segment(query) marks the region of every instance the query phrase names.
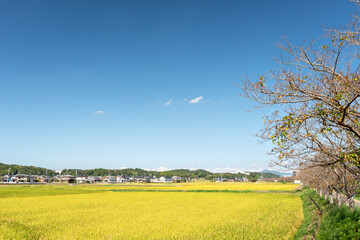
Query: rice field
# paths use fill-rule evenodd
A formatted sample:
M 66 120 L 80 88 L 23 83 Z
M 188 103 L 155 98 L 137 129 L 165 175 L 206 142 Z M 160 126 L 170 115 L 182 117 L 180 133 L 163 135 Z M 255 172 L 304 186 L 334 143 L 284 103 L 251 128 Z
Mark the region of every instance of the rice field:
M 280 183 L 258 182 L 254 183 L 246 182 L 232 183 L 204 182 L 196 182 L 192 183 L 168 183 L 160 184 L 162 183 L 148 184 L 116 184 L 100 185 L 100 187 L 95 185 L 92 186 L 92 189 L 98 189 L 105 188 L 131 190 L 147 190 L 186 191 L 195 191 L 199 190 L 208 191 L 288 191 L 296 189 L 300 185 L 290 183 L 286 184 Z
M 195 189 L 212 190 L 273 190 L 278 185 L 268 185 L 268 189 L 261 185 L 253 183 L 241 185 L 220 183 L 216 184 L 194 183 L 194 185 L 188 184 L 157 185 L 131 184 L 130 187 L 140 191 L 114 191 L 123 185 L 81 185 L 75 186 L 67 185 L 27 186 L 0 186 L 0 239 L 292 239 L 303 219 L 301 199 L 296 195 L 289 193 L 231 192 L 224 191 L 216 192 L 190 192 Z M 187 189 L 183 192 L 167 191 L 168 188 L 179 190 Z M 148 187 L 155 188 L 156 191 L 142 191 Z M 158 191 L 160 188 L 166 191 Z

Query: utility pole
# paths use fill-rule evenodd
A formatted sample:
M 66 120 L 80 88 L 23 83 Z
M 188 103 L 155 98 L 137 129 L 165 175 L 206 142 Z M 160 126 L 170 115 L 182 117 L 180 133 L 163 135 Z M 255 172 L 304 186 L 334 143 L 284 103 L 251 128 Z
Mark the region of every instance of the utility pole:
M 8 171 L 8 183 L 10 180 L 10 172 L 11 168 L 9 168 Z

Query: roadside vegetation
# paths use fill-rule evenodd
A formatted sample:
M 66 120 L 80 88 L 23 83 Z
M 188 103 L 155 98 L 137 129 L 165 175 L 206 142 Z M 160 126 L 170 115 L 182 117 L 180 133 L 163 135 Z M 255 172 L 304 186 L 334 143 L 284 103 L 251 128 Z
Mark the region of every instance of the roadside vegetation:
M 330 239 L 334 240 L 341 239 L 345 240 L 348 239 L 360 239 L 360 209 L 358 208 L 351 209 L 346 206 L 339 207 L 335 204 L 331 204 L 329 201 L 322 198 L 313 190 L 308 190 L 300 193 L 299 194 L 303 202 L 304 221 L 303 222 L 295 236 L 294 240 L 313 239 L 326 240 Z

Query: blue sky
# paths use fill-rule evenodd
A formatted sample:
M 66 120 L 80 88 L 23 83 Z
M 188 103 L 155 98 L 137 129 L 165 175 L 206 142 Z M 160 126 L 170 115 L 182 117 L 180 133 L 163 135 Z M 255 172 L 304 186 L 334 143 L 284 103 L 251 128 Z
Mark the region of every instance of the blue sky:
M 16 1 L 0 1 L 0 162 L 48 167 L 53 169 L 102 167 L 107 168 L 136 167 L 151 169 L 166 168 L 200 168 L 221 171 L 225 169 L 260 169 L 267 168 L 269 144 L 259 145 L 255 135 L 262 126 L 261 111 L 247 112 L 254 104 L 238 96 L 240 89 L 234 86 L 244 75 L 255 76 L 272 69 L 274 65 L 272 58 L 279 54 L 276 45 L 280 40 L 280 36 L 286 34 L 292 42 L 297 43 L 320 36 L 324 27 L 345 25 L 357 9 L 353 4 L 345 0 L 311 1 L 280 0 L 238 1 L 223 0 L 159 1 L 136 0 L 120 1 L 110 0 L 59 1 L 20 0 Z

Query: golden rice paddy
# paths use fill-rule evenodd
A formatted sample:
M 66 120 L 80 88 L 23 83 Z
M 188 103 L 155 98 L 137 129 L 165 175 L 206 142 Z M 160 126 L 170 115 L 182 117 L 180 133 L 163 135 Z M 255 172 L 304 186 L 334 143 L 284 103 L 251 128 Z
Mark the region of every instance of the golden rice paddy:
M 100 185 L 82 185 L 72 186 L 66 185 L 28 186 L 0 186 L 0 239 L 7 239 L 292 239 L 303 219 L 301 199 L 296 195 L 291 193 L 274 193 L 223 191 L 222 190 L 278 190 L 276 185 L 257 184 L 253 183 L 242 184 L 228 184 L 193 183 L 189 184 L 148 185 L 144 184 Z M 219 190 L 221 192 L 186 192 L 186 190 Z M 115 191 L 126 187 L 139 188 L 139 191 Z M 142 191 L 150 187 L 155 191 Z M 168 188 L 181 191 L 168 191 Z

